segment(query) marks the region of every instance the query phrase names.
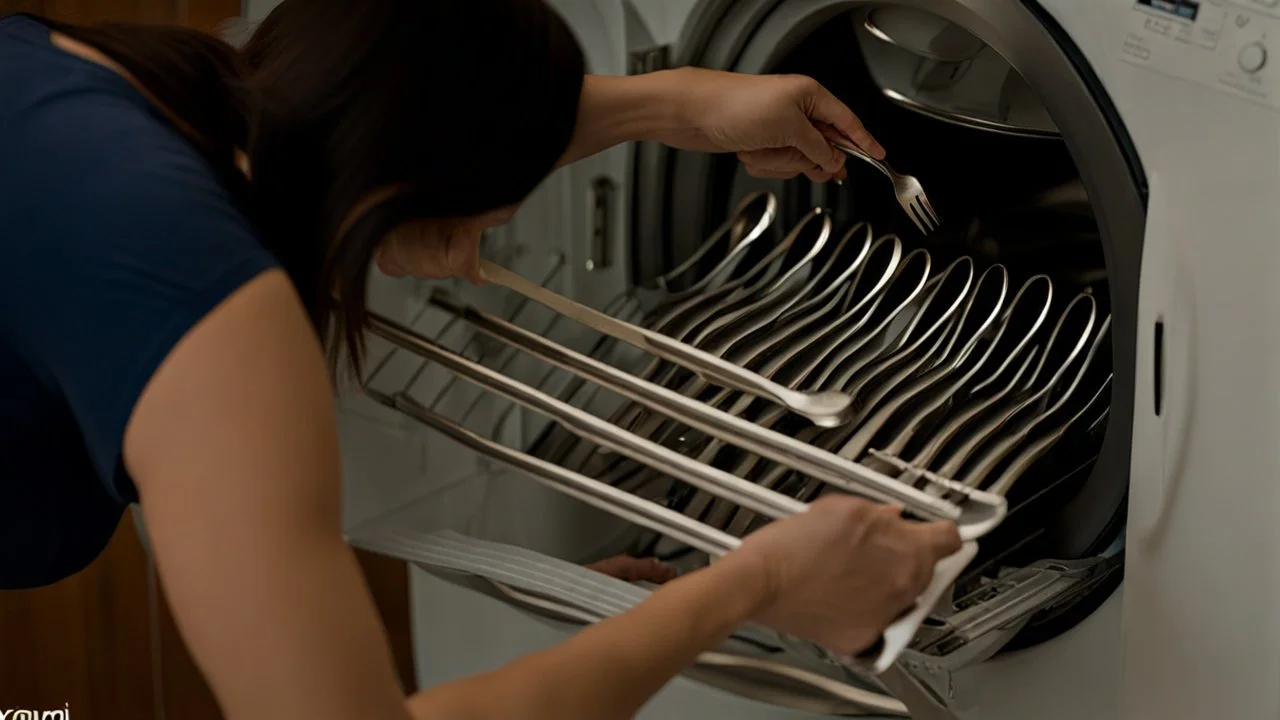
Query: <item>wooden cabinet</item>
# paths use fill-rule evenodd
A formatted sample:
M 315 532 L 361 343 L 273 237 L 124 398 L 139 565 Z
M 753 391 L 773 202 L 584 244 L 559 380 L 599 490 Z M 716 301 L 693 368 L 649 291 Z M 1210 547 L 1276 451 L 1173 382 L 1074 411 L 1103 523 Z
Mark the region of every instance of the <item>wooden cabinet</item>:
M 0 713 L 13 708 L 56 710 L 69 707 L 74 720 L 215 720 L 222 715 L 181 639 L 128 513 L 107 549 L 89 569 L 56 585 L 36 590 L 0 593 Z M 239 0 L 0 0 L 0 14 L 25 11 L 70 22 L 126 21 L 187 24 L 207 31 L 239 13 Z M 413 688 L 407 569 L 403 563 L 360 552 L 360 560 L 390 638 L 405 688 Z
M 90 22 L 115 21 L 186 24 L 205 30 L 210 30 L 223 20 L 240 14 L 239 0 L 0 0 L 0 13 L 29 12 L 68 22 Z
M 74 720 L 220 720 L 217 704 L 180 637 L 130 515 L 126 514 L 107 550 L 85 571 L 50 587 L 27 591 L 0 593 L 0 713 L 13 708 L 53 710 L 70 706 Z M 404 688 L 414 688 L 406 564 L 367 553 L 357 553 L 393 647 Z

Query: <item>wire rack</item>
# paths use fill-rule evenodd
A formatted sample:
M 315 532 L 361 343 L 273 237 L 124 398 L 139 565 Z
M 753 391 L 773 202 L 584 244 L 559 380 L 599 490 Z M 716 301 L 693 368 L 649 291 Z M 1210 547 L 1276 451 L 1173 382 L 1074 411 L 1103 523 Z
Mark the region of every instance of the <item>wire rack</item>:
M 1062 302 L 1046 276 L 1031 277 L 1015 288 L 1000 265 L 979 272 L 970 257 L 937 269 L 923 249 L 906 253 L 895 236 L 874 237 L 869 226 L 834 234 L 817 210 L 777 248 L 742 251 L 750 243 L 712 237 L 693 259 L 715 266 L 686 289 L 649 295 L 624 290 L 602 308 L 606 314 L 664 332 L 771 376 L 788 376 L 791 385 L 835 384 L 857 396 L 858 409 L 852 426 L 823 432 L 750 397 L 719 387 L 511 292 L 489 287 L 462 297 L 461 286 L 436 288 L 404 325 L 375 315 L 375 334 L 393 341 L 361 383 L 369 396 L 478 451 L 482 471 L 493 461 L 526 470 L 560 490 L 654 531 L 643 550 L 674 558 L 693 550 L 716 555 L 779 513 L 710 491 L 667 469 L 623 455 L 568 423 L 547 417 L 545 402 L 564 404 L 750 483 L 807 503 L 831 484 L 724 442 L 555 363 L 545 362 L 491 328 L 508 326 L 801 440 L 825 453 L 847 457 L 878 474 L 942 497 L 962 484 L 992 488 L 1002 495 L 1058 445 L 1069 445 L 1081 428 L 1096 435 L 1107 407 L 1109 321 L 1087 291 Z M 561 291 L 566 273 L 565 257 L 558 252 L 532 253 L 516 247 L 502 263 L 548 290 Z M 459 362 L 486 378 L 533 390 L 545 403 L 514 402 L 512 395 L 461 377 Z M 706 299 L 761 266 L 769 270 L 708 306 Z M 697 306 L 704 301 L 697 321 L 672 322 L 673 308 Z M 728 223 L 741 236 L 748 223 Z M 688 262 L 675 272 L 687 274 L 697 268 Z
M 752 245 L 773 220 L 732 218 L 687 263 L 659 282 L 659 292 L 623 290 L 600 308 L 604 313 L 685 343 L 796 390 L 838 389 L 854 398 L 851 423 L 826 429 L 715 379 L 702 377 L 501 287 L 475 289 L 459 283 L 435 285 L 403 324 L 375 314 L 372 334 L 386 343 L 361 384 L 368 396 L 474 451 L 481 476 L 511 469 L 642 529 L 630 549 L 695 568 L 728 551 L 765 522 L 799 512 L 823 491 L 864 489 L 848 477 L 869 477 L 950 508 L 998 499 L 1000 512 L 982 532 L 990 533 L 1007 514 L 1006 493 L 1022 519 L 975 563 L 969 553 L 953 568 L 937 572 L 914 618 L 903 619 L 897 652 L 914 642 L 952 652 L 994 627 L 1013 627 L 1036 609 L 1026 599 L 1052 585 L 1054 603 L 1095 581 L 1101 570 L 1040 563 L 1025 551 L 1037 528 L 1036 512 L 1089 469 L 1109 410 L 1111 324 L 1104 304 L 1087 289 L 1064 292 L 1043 274 L 1013 279 L 1006 268 L 958 256 L 942 267 L 923 249 L 908 250 L 895 235 L 877 237 L 865 223 L 838 230 L 816 209 L 774 246 Z M 564 292 L 568 270 L 564 254 L 513 247 L 500 258 L 502 266 L 550 291 Z

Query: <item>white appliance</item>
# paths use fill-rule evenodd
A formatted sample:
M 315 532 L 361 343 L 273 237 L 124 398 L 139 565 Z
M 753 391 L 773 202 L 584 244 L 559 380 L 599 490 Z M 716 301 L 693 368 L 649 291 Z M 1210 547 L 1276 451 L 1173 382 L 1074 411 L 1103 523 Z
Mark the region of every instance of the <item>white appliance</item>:
M 620 147 L 557 172 L 489 242 L 489 256 L 591 306 L 619 310 L 619 288 L 643 285 L 687 257 L 749 189 L 775 191 L 784 230 L 814 205 L 828 206 L 838 220 L 867 219 L 943 256 L 948 241 L 1053 275 L 1101 268 L 1111 321 L 1112 396 L 1100 449 L 1072 478 L 1073 492 L 1010 514 L 1007 525 L 1031 536 L 1043 562 L 1035 582 L 1071 584 L 1069 569 L 1093 574 L 1050 609 L 1036 588 L 1018 590 L 1040 610 L 1031 617 L 1006 600 L 968 645 L 943 659 L 908 651 L 902 665 L 916 690 L 896 686 L 917 718 L 1174 720 L 1219 716 L 1252 720 L 1280 717 L 1280 561 L 1280 481 L 1274 437 L 1280 422 L 1280 335 L 1276 328 L 1280 258 L 1280 55 L 1280 1 L 1264 0 L 553 0 L 583 43 L 591 73 L 618 74 L 689 64 L 751 72 L 802 71 L 817 77 L 851 103 L 886 146 L 896 167 L 919 177 L 952 232 L 926 241 L 907 227 L 882 179 L 854 180 L 842 187 L 750 182 L 728 160 L 649 147 Z M 628 547 L 629 526 L 514 473 L 354 391 L 340 410 L 351 542 L 410 556 L 411 542 L 389 543 L 448 529 L 582 563 Z M 480 671 L 564 639 L 579 626 L 548 618 L 529 603 L 436 570 L 413 570 L 416 670 L 422 687 Z M 641 718 L 807 718 L 830 714 L 902 715 L 902 706 L 875 687 L 799 673 L 791 684 L 708 659 L 698 673 L 672 681 L 642 712 Z M 1068 231 L 1011 217 L 964 226 L 973 202 L 998 215 L 1002 206 L 1060 179 L 1076 192 L 1074 213 L 1096 220 L 1096 244 L 1055 250 Z M 373 276 L 373 309 L 401 323 L 419 319 L 430 287 Z M 519 447 L 536 434 L 531 415 L 483 400 L 466 416 Z M 515 309 L 513 296 L 497 289 L 454 286 L 454 293 L 505 318 Z M 382 371 L 401 384 L 416 368 L 402 353 Z M 450 376 L 429 366 L 419 382 L 431 398 Z M 545 328 L 552 316 L 524 305 L 524 326 Z M 462 393 L 443 402 L 457 418 L 476 396 Z M 261 18 L 271 7 L 250 1 L 245 15 Z M 884 700 L 858 704 L 864 690 Z M 482 340 L 468 352 L 497 351 Z

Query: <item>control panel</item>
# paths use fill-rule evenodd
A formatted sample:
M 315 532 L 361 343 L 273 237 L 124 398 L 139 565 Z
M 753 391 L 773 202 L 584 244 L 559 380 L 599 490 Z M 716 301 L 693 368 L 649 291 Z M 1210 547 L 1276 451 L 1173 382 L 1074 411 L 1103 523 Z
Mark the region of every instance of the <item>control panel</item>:
M 1125 35 L 1122 56 L 1126 61 L 1166 74 L 1220 90 L 1280 110 L 1280 0 L 1134 0 L 1129 27 Z

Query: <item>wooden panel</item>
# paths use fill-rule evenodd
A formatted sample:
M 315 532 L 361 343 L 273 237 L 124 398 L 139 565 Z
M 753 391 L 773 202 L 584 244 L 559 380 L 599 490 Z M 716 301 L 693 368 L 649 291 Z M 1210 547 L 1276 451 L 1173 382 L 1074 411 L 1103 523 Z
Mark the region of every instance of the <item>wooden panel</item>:
M 159 653 L 161 660 L 161 696 L 165 711 L 165 717 L 177 720 L 220 720 L 222 716 L 216 700 L 181 637 L 170 609 L 161 592 L 158 591 Z M 159 587 L 158 581 L 153 587 Z
M 86 23 L 113 21 L 184 24 L 206 31 L 213 31 L 221 21 L 240 15 L 240 0 L 0 0 L 0 14 L 12 12 L 28 12 L 68 22 Z
M 145 554 L 127 514 L 109 547 L 87 570 L 50 587 L 20 592 L 0 592 L 0 711 L 13 708 L 60 709 L 69 704 L 74 716 L 89 718 L 153 718 L 154 687 L 152 683 Z
M 167 718 L 179 718 L 183 720 L 219 720 L 220 716 L 215 698 L 183 642 L 168 606 L 161 597 L 160 604 L 160 652 L 162 659 L 162 694 Z M 406 691 L 415 687 L 410 622 L 408 573 L 406 563 L 357 550 L 357 556 L 376 603 L 393 651 L 402 686 Z
M 40 589 L 0 594 L 0 712 L 11 708 L 56 709 L 68 704 L 79 718 L 218 720 L 222 717 L 211 691 L 182 640 L 157 582 L 148 583 L 149 566 L 130 517 L 126 515 L 108 548 L 87 570 L 55 585 Z M 360 551 L 356 552 L 373 595 L 395 657 L 402 688 L 415 689 L 407 567 L 403 562 Z M 157 702 L 163 702 L 164 716 L 155 713 Z M 157 644 L 153 648 L 153 621 Z
M 416 690 L 416 677 L 414 672 L 408 567 L 406 563 L 388 557 L 357 550 L 356 553 L 378 609 L 382 622 L 385 627 L 399 674 L 402 688 L 408 691 Z
M 112 21 L 159 23 L 175 23 L 179 21 L 180 0 L 0 0 L 0 10 L 31 12 L 62 21 L 81 23 Z
M 225 20 L 240 16 L 241 9 L 239 0 L 180 0 L 179 13 L 186 13 L 182 21 L 189 26 L 208 32 L 212 32 Z

